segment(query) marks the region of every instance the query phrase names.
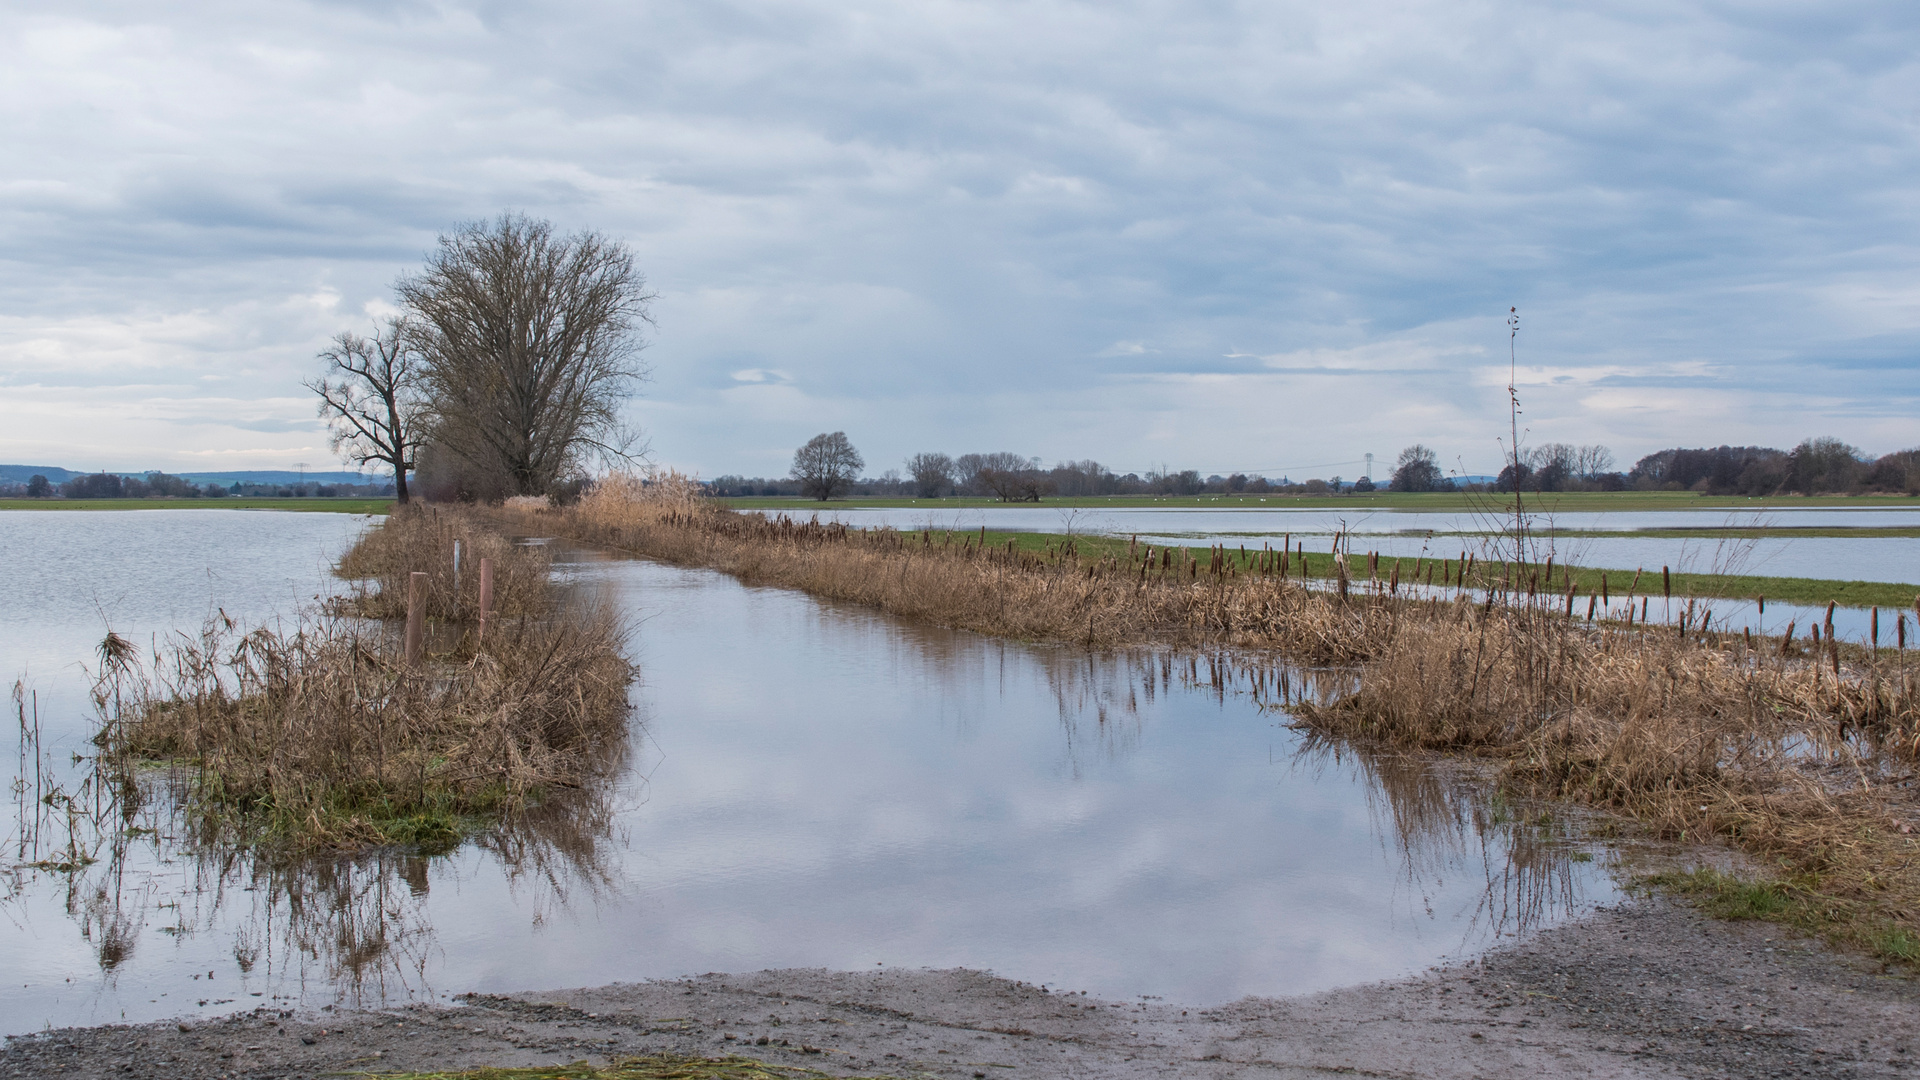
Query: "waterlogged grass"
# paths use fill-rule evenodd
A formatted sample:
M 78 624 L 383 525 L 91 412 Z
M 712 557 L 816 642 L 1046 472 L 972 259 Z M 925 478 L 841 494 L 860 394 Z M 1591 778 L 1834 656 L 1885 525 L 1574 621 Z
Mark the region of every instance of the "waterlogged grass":
M 623 1059 L 607 1066 L 593 1066 L 584 1061 L 563 1065 L 514 1068 L 487 1067 L 465 1070 L 421 1072 L 385 1072 L 353 1074 L 386 1080 L 813 1080 L 833 1075 L 813 1069 L 776 1065 L 736 1055 L 714 1058 L 663 1054 Z M 877 1076 L 872 1080 L 888 1080 Z
M 315 838 L 351 837 L 354 846 L 405 846 L 425 855 L 447 854 L 467 839 L 495 825 L 505 813 L 526 807 L 530 799 L 502 785 L 475 792 L 463 792 L 450 785 L 428 786 L 423 790 L 401 794 L 364 785 L 327 790 L 317 801 L 304 804 L 280 801 L 273 793 L 230 792 L 217 773 L 206 772 L 203 762 L 194 762 L 200 778 L 190 785 L 188 801 L 204 834 L 241 845 L 279 849 L 313 848 Z
M 1920 599 L 1920 591 L 1910 584 L 1744 575 L 1684 574 L 1671 574 L 1671 593 L 1676 602 L 1698 599 L 1766 600 L 1811 606 L 1834 603 L 1847 607 L 1907 608 Z M 1629 594 L 1661 602 L 1663 586 L 1660 567 L 1654 566 L 1636 576 L 1633 571 L 1572 567 L 1555 563 L 1549 592 L 1563 596 L 1570 580 L 1576 589 L 1576 613 L 1584 612 L 1587 598 L 1602 593 L 1616 603 Z M 1004 549 L 1011 541 L 1016 551 L 1039 555 L 1055 550 L 1069 538 L 1056 533 L 1031 533 L 974 529 L 966 532 L 935 532 L 935 542 L 950 535 L 956 544 L 970 537 L 975 544 Z M 1441 558 L 1398 558 L 1401 584 L 1426 583 L 1429 568 L 1436 586 L 1458 572 L 1458 552 Z M 1092 560 L 1110 556 L 1136 562 L 1145 545 L 1134 546 L 1127 537 L 1077 536 L 1070 538 L 1082 558 Z M 1333 555 L 1326 551 L 1296 551 L 1288 564 L 1290 574 L 1322 579 L 1334 578 L 1337 572 Z M 1263 553 L 1259 547 L 1226 543 L 1226 560 L 1241 574 L 1253 573 Z M 1483 585 L 1506 574 L 1505 564 L 1485 562 L 1475 557 L 1470 584 Z M 1207 545 L 1173 546 L 1174 558 L 1197 558 L 1204 567 L 1213 549 Z M 1359 582 L 1367 581 L 1366 552 L 1357 550 L 1349 554 L 1350 574 Z M 1391 576 L 1396 559 L 1382 557 L 1377 574 L 1383 582 Z M 1528 563 L 1528 573 L 1546 568 Z
M 385 515 L 393 504 L 393 499 L 384 497 L 372 498 L 354 497 L 318 498 L 229 497 L 189 499 L 166 498 L 126 499 L 46 499 L 22 498 L 0 499 L 0 510 L 145 510 L 178 509 L 267 510 Z
M 1689 898 L 1701 911 L 1720 919 L 1765 921 L 1785 925 L 1839 944 L 1863 948 L 1879 959 L 1912 964 L 1920 961 L 1920 933 L 1855 910 L 1854 904 L 1823 891 L 1819 878 L 1811 876 L 1792 880 L 1752 880 L 1709 869 L 1658 874 L 1642 880 L 1644 885 Z
M 846 498 L 824 503 L 802 497 L 732 497 L 713 500 L 731 509 L 773 509 L 796 513 L 839 508 L 919 508 L 937 510 L 1016 506 L 1128 509 L 1186 508 L 1229 509 L 1341 509 L 1362 512 L 1371 509 L 1444 512 L 1511 512 L 1511 496 L 1489 494 L 1376 492 L 1322 496 L 1270 494 L 1264 495 L 1123 496 L 1049 497 L 1038 503 L 1005 503 L 989 497 L 954 497 L 934 499 L 886 498 Z M 1867 509 L 1878 508 L 1920 508 L 1920 498 L 1901 496 L 1787 496 L 1760 498 L 1700 495 L 1689 492 L 1575 492 L 1525 495 L 1524 504 L 1529 513 L 1545 513 L 1722 509 L 1734 511 L 1805 508 Z

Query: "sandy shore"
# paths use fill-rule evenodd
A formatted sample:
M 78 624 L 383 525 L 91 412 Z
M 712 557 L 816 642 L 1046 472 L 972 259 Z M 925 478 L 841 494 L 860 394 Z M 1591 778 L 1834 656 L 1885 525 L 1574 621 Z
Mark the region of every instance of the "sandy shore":
M 0 1077 L 320 1077 L 333 1072 L 544 1064 L 663 1051 L 703 1055 L 737 1053 L 833 1073 L 971 1078 L 1300 1077 L 1339 1073 L 1391 1077 L 1887 1077 L 1920 1075 L 1920 985 L 1911 977 L 1759 924 L 1716 923 L 1663 900 L 1641 900 L 1604 911 L 1480 959 L 1415 978 L 1293 999 L 1248 999 L 1215 1008 L 1105 1001 L 962 970 L 861 972 L 786 970 L 465 999 L 459 1007 L 295 1014 L 264 1010 L 220 1020 L 63 1030 L 9 1039 L 0 1059 Z

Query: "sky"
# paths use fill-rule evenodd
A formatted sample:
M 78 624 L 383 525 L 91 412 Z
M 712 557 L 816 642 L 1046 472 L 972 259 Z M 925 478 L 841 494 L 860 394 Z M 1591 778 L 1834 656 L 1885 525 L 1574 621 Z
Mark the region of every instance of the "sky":
M 781 475 L 810 435 L 844 429 L 876 476 L 917 451 L 1012 451 L 1050 461 L 1093 458 L 1121 472 L 1163 468 L 1348 477 L 1418 441 L 1459 472 L 1497 472 L 1506 425 L 1510 307 L 1525 442 L 1604 443 L 1622 465 L 1667 445 L 1773 444 L 1832 434 L 1874 455 L 1920 444 L 1920 4 L 1889 2 L 1138 2 L 781 0 L 625 3 L 8 2 L 0 15 L 0 461 L 81 468 L 197 470 L 336 466 L 304 380 L 329 338 L 392 311 L 393 287 L 450 228 L 512 210 L 625 241 L 657 294 L 645 357 L 652 375 L 629 407 L 659 463 L 704 475 Z

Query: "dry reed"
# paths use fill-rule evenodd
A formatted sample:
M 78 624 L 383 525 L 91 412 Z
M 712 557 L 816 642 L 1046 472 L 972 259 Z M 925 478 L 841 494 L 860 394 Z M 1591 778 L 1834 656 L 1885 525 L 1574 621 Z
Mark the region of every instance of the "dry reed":
M 142 760 L 177 762 L 187 807 L 209 839 L 274 842 L 297 848 L 346 848 L 395 842 L 444 849 L 484 820 L 523 808 L 553 789 L 576 787 L 610 767 L 623 754 L 631 667 L 622 654 L 624 632 L 613 608 L 592 598 L 550 597 L 543 578 L 512 593 L 543 614 L 494 620 L 483 645 L 417 668 L 403 663 L 392 629 L 335 614 L 315 615 L 290 631 L 241 627 L 221 615 L 196 636 L 179 635 L 158 645 L 144 663 L 123 640 L 110 636 L 95 696 L 104 719 L 97 738 L 107 762 L 127 776 Z M 457 533 L 484 550 L 512 552 L 499 537 L 444 516 L 399 518 L 397 543 L 377 529 L 344 561 L 347 566 L 407 566 L 396 553 L 432 547 L 419 539 Z M 390 610 L 392 601 L 377 591 L 360 599 L 373 610 Z
M 412 504 L 396 507 L 383 523 L 367 531 L 335 566 L 335 575 L 349 580 L 353 591 L 334 605 L 343 612 L 369 618 L 388 619 L 405 617 L 410 572 L 427 573 L 426 616 L 436 620 L 471 622 L 477 618 L 481 559 L 492 559 L 494 568 L 493 614 L 506 618 L 544 614 L 552 600 L 550 559 L 543 546 L 516 543 L 460 510 Z
M 1352 665 L 1355 688 L 1329 702 L 1292 704 L 1301 722 L 1321 732 L 1378 746 L 1475 754 L 1499 761 L 1506 786 L 1520 793 L 1586 802 L 1634 816 L 1663 837 L 1724 838 L 1760 858 L 1828 912 L 1830 935 L 1862 940 L 1884 954 L 1920 959 L 1920 818 L 1909 790 L 1920 755 L 1920 693 L 1904 650 L 1856 650 L 1844 658 L 1829 634 L 1809 652 L 1787 639 L 1770 643 L 1715 633 L 1689 612 L 1678 627 L 1580 618 L 1572 588 L 1563 596 L 1533 567 L 1508 567 L 1503 590 L 1402 595 L 1398 571 L 1337 561 L 1334 582 L 1309 588 L 1267 553 L 1249 563 L 1217 547 L 1204 561 L 1181 549 L 1130 548 L 1126 555 L 1082 559 L 1071 537 L 1037 553 L 985 543 L 985 534 L 907 533 L 728 512 L 703 500 L 692 482 L 672 474 L 651 479 L 613 478 L 569 508 L 502 512 L 545 531 L 680 563 L 985 634 L 1112 645 L 1147 642 L 1271 649 L 1298 663 Z

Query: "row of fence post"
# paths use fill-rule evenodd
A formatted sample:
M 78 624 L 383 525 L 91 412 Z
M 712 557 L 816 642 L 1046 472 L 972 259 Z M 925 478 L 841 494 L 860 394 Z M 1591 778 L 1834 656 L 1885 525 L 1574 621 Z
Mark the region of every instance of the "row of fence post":
M 406 664 L 415 668 L 424 662 L 426 607 L 429 575 L 424 572 L 413 572 L 409 574 L 404 650 Z M 490 617 L 494 590 L 493 559 L 481 558 L 480 565 L 477 641 L 484 642 Z

